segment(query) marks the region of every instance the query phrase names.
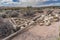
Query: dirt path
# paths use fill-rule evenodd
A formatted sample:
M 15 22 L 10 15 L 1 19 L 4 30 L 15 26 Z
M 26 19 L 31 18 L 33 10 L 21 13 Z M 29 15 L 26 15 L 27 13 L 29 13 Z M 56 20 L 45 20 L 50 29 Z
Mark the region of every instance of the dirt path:
M 56 40 L 57 37 L 59 37 L 59 28 L 60 22 L 55 22 L 57 23 L 52 23 L 52 25 L 50 26 L 39 26 L 41 25 L 32 26 L 34 27 L 25 32 L 19 35 L 18 35 L 11 40 Z

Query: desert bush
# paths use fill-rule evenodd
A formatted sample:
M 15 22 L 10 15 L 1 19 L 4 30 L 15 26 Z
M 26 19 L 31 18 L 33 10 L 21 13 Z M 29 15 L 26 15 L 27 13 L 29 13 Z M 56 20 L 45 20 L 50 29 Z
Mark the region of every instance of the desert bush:
M 19 13 L 15 11 L 7 11 L 6 14 L 10 17 L 18 17 Z
M 10 24 L 7 20 L 7 22 L 3 20 L 5 19 L 1 18 L 0 19 L 0 37 L 5 37 L 11 34 L 12 32 L 13 27 L 12 29 L 13 26 L 11 24 L 11 22 Z
M 3 18 L 7 18 L 7 15 L 6 14 L 2 14 L 1 18 L 2 17 Z
M 26 14 L 23 15 L 26 17 L 35 17 L 34 12 L 30 10 L 26 11 Z
M 13 14 L 12 12 L 10 16 L 13 17 L 18 17 L 19 14 L 17 12 L 13 12 Z

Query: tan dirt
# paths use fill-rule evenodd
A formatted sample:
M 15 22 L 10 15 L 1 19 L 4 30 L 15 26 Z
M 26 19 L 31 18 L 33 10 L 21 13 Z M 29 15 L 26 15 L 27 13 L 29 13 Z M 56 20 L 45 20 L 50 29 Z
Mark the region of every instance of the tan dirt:
M 60 37 L 59 36 L 59 30 L 60 22 L 54 22 L 56 23 L 52 23 L 52 25 L 48 26 L 41 26 L 37 24 L 36 26 L 32 26 L 34 27 L 32 28 L 27 31 L 23 33 L 18 35 L 11 40 L 58 40 L 56 38 Z

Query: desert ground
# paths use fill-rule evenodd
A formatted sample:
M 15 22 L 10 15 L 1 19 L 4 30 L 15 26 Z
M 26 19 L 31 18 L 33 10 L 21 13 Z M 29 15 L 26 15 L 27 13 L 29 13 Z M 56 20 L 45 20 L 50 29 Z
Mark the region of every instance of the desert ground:
M 13 8 L 11 9 L 12 8 L 6 9 L 1 10 L 0 15 L 0 36 L 5 38 L 2 39 L 7 38 L 13 34 L 19 32 L 17 31 L 21 32 L 19 30 L 23 29 L 28 27 L 29 29 L 24 30 L 24 31 L 25 32 L 21 31 L 22 33 L 17 34 L 19 35 L 14 36 L 11 38 L 8 39 L 13 40 L 58 40 L 59 34 L 60 30 L 59 32 L 60 22 L 60 8 L 54 8 L 56 7 L 48 8 L 49 7 L 45 8 L 38 8 L 26 7 L 28 8 L 23 9 L 25 8 L 20 9 L 16 8 L 18 9 Z M 30 26 L 31 28 L 29 28 Z M 2 20 L 1 21 L 1 19 L 2 19 Z
M 13 38 L 12 40 L 57 40 L 57 39 L 59 36 L 59 30 L 60 22 L 55 22 L 57 23 L 52 23 L 52 25 L 48 26 L 41 26 L 38 24 L 34 26 L 32 26 L 32 28 L 23 33 L 20 34 Z

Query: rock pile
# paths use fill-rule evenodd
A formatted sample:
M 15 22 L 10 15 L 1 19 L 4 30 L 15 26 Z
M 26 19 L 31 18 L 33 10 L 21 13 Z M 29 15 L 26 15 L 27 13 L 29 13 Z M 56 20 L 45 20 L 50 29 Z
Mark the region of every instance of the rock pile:
M 17 31 L 20 29 L 22 29 L 28 26 L 29 25 L 30 25 L 34 22 L 26 19 L 18 18 L 11 18 L 10 21 L 13 25 L 14 30 Z
M 48 13 L 50 14 L 46 13 L 48 14 L 43 14 L 39 17 L 41 18 L 38 18 L 37 22 L 38 21 L 40 25 L 46 25 L 46 26 L 50 25 L 54 22 L 58 22 L 60 20 L 59 16 L 60 14 L 56 13 Z

